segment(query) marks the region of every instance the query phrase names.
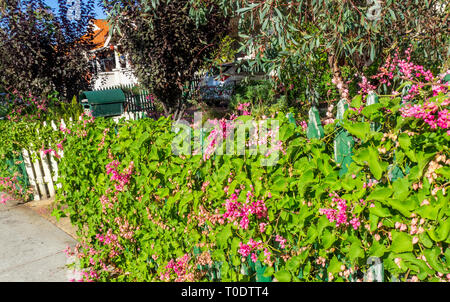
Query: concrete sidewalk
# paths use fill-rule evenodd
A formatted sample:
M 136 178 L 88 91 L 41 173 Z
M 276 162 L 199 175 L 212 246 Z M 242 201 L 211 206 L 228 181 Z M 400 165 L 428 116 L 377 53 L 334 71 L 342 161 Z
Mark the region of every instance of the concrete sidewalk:
M 65 266 L 69 262 L 64 252 L 67 246 L 74 247 L 77 242 L 73 237 L 69 235 L 70 231 L 64 231 L 38 213 L 39 209 L 45 209 L 45 205 L 33 204 L 21 204 L 15 201 L 9 201 L 6 205 L 0 204 L 0 282 L 66 282 L 72 278 L 71 271 Z

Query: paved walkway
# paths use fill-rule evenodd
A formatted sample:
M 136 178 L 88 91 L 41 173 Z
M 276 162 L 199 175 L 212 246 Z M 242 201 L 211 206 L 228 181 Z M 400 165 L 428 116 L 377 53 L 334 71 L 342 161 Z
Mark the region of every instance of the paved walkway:
M 64 252 L 67 246 L 74 247 L 76 243 L 76 240 L 32 209 L 29 204 L 19 204 L 15 201 L 10 201 L 6 205 L 0 204 L 0 282 L 14 281 L 15 282 L 66 282 L 72 278 L 70 271 L 66 266 L 68 260 Z

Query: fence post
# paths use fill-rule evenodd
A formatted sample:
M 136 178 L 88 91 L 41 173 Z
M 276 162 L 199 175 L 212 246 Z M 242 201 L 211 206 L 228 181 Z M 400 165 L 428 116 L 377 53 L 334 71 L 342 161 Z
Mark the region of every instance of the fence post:
M 59 189 L 63 186 L 59 183 L 58 182 L 58 164 L 55 159 L 53 153 L 50 157 L 50 160 L 53 173 L 53 181 L 57 188 Z M 54 131 L 58 131 L 58 129 L 54 121 L 53 122 L 52 120 L 51 125 L 54 130 Z M 63 157 L 63 151 L 61 150 L 56 150 L 57 153 L 59 157 Z
M 44 199 L 46 196 L 47 195 L 42 171 L 41 172 L 40 161 L 38 160 L 34 160 L 36 161 L 32 161 L 32 165 L 33 165 L 36 177 L 36 182 L 38 185 L 39 190 L 40 194 L 40 199 Z M 30 157 L 33 158 L 33 157 L 38 158 L 38 153 L 37 155 L 36 151 L 31 151 Z M 35 146 L 31 145 L 31 149 L 32 148 Z
M 49 159 L 48 161 L 48 157 L 41 149 L 40 154 L 40 155 L 43 171 L 43 179 L 48 189 L 49 196 L 52 197 L 56 194 L 55 193 L 54 185 L 51 173 Z M 46 122 L 44 120 L 43 127 L 47 126 Z M 38 133 L 39 135 L 39 131 L 37 131 Z
M 33 199 L 35 200 L 39 200 L 40 198 L 38 187 L 36 181 L 36 176 L 33 170 L 30 154 L 26 149 L 22 149 L 22 155 L 24 160 L 25 168 L 28 175 L 30 184 L 33 189 Z
M 339 173 L 339 177 L 343 175 L 348 171 L 348 168 L 352 161 L 352 149 L 354 145 L 354 140 L 350 133 L 340 125 L 339 121 L 336 126 L 338 128 L 337 133 L 334 140 L 334 156 L 335 162 L 341 166 Z M 336 120 L 343 120 L 345 112 L 348 108 L 348 104 L 346 100 L 342 99 L 337 105 L 337 109 Z
M 319 139 L 323 137 L 324 137 L 324 130 L 322 124 L 321 125 L 318 109 L 313 105 L 309 111 L 309 120 L 307 130 L 307 137 L 308 139 L 315 138 Z
M 368 106 L 379 103 L 378 95 L 372 91 L 368 94 L 366 102 L 367 107 Z M 381 129 L 381 125 L 380 125 L 377 123 L 371 123 L 370 126 L 371 131 L 378 131 Z

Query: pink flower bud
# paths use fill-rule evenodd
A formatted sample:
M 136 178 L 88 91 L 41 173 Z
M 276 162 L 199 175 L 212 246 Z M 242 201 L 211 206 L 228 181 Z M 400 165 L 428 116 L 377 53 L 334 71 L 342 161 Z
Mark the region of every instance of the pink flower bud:
M 425 198 L 421 204 L 421 206 L 429 205 L 430 204 L 428 200 L 426 199 Z

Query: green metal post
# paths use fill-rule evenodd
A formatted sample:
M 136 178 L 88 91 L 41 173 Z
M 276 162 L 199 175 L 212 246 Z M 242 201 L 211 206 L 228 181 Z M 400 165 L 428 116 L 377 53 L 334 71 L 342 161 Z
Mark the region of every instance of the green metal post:
M 315 138 L 319 139 L 324 137 L 324 130 L 320 120 L 318 109 L 314 106 L 313 105 L 309 111 L 309 119 L 307 131 L 307 138 L 312 139 L 310 138 Z

